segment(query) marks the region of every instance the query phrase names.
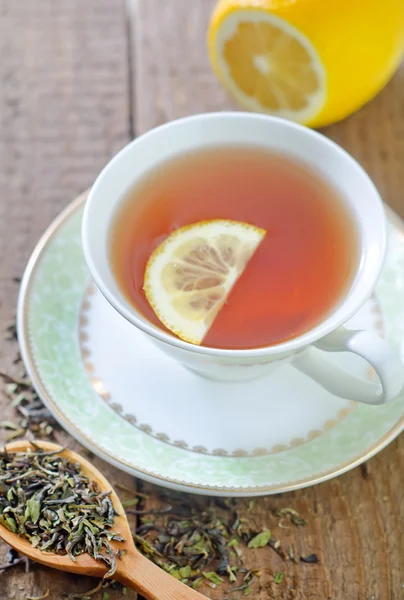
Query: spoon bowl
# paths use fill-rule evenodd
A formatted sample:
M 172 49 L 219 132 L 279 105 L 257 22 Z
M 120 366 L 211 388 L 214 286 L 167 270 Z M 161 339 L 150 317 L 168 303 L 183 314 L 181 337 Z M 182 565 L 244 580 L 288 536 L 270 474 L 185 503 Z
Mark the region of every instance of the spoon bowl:
M 37 445 L 44 451 L 61 451 L 60 456 L 70 461 L 79 463 L 84 474 L 92 481 L 96 481 L 101 491 L 109 491 L 111 500 L 115 510 L 119 514 L 114 518 L 113 531 L 120 535 L 125 541 L 120 543 L 112 541 L 111 545 L 115 550 L 120 549 L 123 557 L 117 560 L 117 568 L 113 578 L 125 585 L 134 589 L 148 600 L 202 600 L 206 597 L 180 582 L 154 564 L 142 555 L 135 547 L 129 525 L 122 505 L 116 493 L 106 478 L 87 460 L 77 453 L 53 443 L 40 441 Z M 69 556 L 40 550 L 32 546 L 30 541 L 7 529 L 4 525 L 0 524 L 0 537 L 8 544 L 16 550 L 34 561 L 53 568 L 82 575 L 103 578 L 109 569 L 104 563 L 96 560 L 87 553 L 82 554 L 76 557 L 76 561 L 71 560 Z M 8 454 L 36 449 L 29 441 L 17 441 L 6 445 Z

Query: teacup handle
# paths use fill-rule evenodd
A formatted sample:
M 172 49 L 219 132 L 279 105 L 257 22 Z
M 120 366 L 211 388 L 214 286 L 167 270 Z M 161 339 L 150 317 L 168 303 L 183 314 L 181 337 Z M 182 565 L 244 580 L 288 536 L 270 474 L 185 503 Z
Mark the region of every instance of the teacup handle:
M 388 344 L 373 332 L 362 330 L 349 330 L 342 327 L 314 343 L 314 347 L 327 352 L 351 352 L 367 360 L 376 372 L 381 383 L 374 383 L 360 379 L 347 372 L 342 368 L 333 364 L 321 353 L 313 352 L 311 346 L 304 352 L 297 354 L 293 361 L 293 365 L 299 370 L 317 382 L 325 389 L 338 396 L 370 405 L 378 405 L 387 403 L 395 397 L 404 386 L 404 366 L 397 354 L 389 348 Z

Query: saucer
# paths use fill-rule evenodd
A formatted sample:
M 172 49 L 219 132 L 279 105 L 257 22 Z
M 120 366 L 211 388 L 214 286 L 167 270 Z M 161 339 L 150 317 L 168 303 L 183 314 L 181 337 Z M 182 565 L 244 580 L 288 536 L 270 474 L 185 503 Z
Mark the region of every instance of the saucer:
M 18 330 L 23 359 L 34 385 L 43 401 L 66 430 L 88 448 L 117 467 L 143 479 L 174 489 L 204 494 L 249 496 L 282 492 L 303 487 L 329 479 L 363 462 L 387 445 L 404 427 L 404 392 L 387 406 L 371 407 L 335 397 L 288 364 L 264 378 L 240 383 L 219 383 L 196 376 L 166 356 L 142 333 L 120 316 L 108 303 L 90 280 L 81 247 L 81 223 L 85 196 L 81 196 L 58 217 L 42 237 L 29 262 L 23 279 L 18 306 Z M 389 246 L 386 264 L 375 294 L 349 323 L 347 327 L 373 329 L 385 338 L 403 354 L 404 316 L 402 309 L 402 291 L 404 283 L 404 228 L 399 218 L 387 208 L 389 219 Z M 358 376 L 372 378 L 367 362 L 345 352 L 329 358 Z

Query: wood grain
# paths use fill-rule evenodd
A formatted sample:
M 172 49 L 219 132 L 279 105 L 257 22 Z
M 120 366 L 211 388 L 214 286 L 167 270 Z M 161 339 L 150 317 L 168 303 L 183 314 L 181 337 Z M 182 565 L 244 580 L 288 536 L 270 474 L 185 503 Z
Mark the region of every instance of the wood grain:
M 347 600 L 398 600 L 404 598 L 404 542 L 401 532 L 404 515 L 404 499 L 402 479 L 404 464 L 404 441 L 402 436 L 368 463 L 367 470 L 359 468 L 337 479 L 309 489 L 254 501 L 254 516 L 257 529 L 272 525 L 269 521 L 270 510 L 277 506 L 291 506 L 299 509 L 309 521 L 308 527 L 286 532 L 290 545 L 303 555 L 315 552 L 320 558 L 320 565 L 306 565 L 284 562 L 271 550 L 251 552 L 248 559 L 253 567 L 264 569 L 260 583 L 253 588 L 252 598 L 259 600 L 278 598 L 284 600 L 322 599 Z M 217 82 L 208 63 L 205 40 L 210 11 L 216 0 L 193 0 L 191 11 L 189 0 L 172 0 L 168 4 L 156 0 L 139 0 L 136 4 L 136 24 L 132 50 L 134 81 L 133 113 L 135 130 L 140 133 L 167 120 L 199 112 L 232 109 L 237 108 Z M 360 111 L 344 121 L 326 129 L 324 133 L 346 148 L 365 168 L 378 186 L 385 201 L 404 217 L 404 70 L 403 66 L 378 97 Z M 223 590 L 212 590 L 206 587 L 202 590 L 211 598 L 223 598 Z M 284 581 L 277 586 L 273 581 L 273 573 L 279 570 L 285 574 Z M 147 507 L 160 504 L 154 491 Z
M 371 102 L 355 114 L 341 122 L 324 129 L 323 132 L 342 146 L 357 159 L 369 174 L 378 188 L 385 202 L 391 206 L 400 216 L 404 218 L 404 197 L 402 193 L 404 178 L 402 164 L 404 153 L 404 65 L 403 63 L 393 78 L 382 92 Z
M 197 113 L 235 108 L 224 90 L 219 86 L 210 69 L 206 48 L 206 35 L 210 12 L 216 0 L 192 0 L 192 10 L 188 0 L 171 0 L 167 3 L 156 0 L 132 0 L 132 14 L 135 18 L 133 32 L 133 49 L 134 97 L 133 101 L 134 129 L 138 134 L 165 122 L 179 117 Z
M 13 320 L 18 287 L 11 279 L 21 274 L 34 245 L 54 216 L 76 196 L 89 186 L 108 159 L 128 141 L 130 135 L 127 36 L 127 26 L 124 0 L 29 0 L 0 0 L 0 332 Z M 39 596 L 49 588 L 49 599 L 60 600 L 65 592 L 85 592 L 98 583 L 93 579 L 62 574 L 37 565 L 27 574 L 21 565 L 1 575 L 0 599 L 25 600 L 27 596 Z M 133 489 L 134 485 L 132 478 L 112 468 L 101 460 L 94 458 L 94 462 L 113 483 L 122 482 Z M 11 371 L 16 348 L 0 341 L 0 370 Z M 13 412 L 2 395 L 0 401 L 1 419 L 13 420 Z M 79 445 L 62 432 L 57 437 L 58 441 L 80 451 Z M 122 591 L 108 591 L 111 600 L 122 598 Z M 0 563 L 5 556 L 6 548 L 3 543 L 0 547 Z M 136 594 L 128 590 L 127 598 L 135 598 Z

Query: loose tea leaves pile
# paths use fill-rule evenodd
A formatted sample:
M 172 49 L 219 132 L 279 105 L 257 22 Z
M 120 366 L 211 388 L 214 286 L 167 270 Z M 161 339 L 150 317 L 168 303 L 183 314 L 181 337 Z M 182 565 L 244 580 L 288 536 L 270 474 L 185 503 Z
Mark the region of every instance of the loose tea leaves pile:
M 250 550 L 268 547 L 286 561 L 301 562 L 317 562 L 316 554 L 306 558 L 296 555 L 290 547 L 284 548 L 281 542 L 269 529 L 257 530 L 249 516 L 254 510 L 254 500 L 249 501 L 249 509 L 240 512 L 240 504 L 237 500 L 213 498 L 208 500 L 167 491 L 161 491 L 161 499 L 167 501 L 161 510 L 126 510 L 127 514 L 137 514 L 141 520 L 133 537 L 138 549 L 156 564 L 176 578 L 194 588 L 198 588 L 202 583 L 214 588 L 226 583 L 227 592 L 241 592 L 245 595 L 251 593 L 254 580 L 259 579 L 263 570 L 271 572 L 271 565 L 262 569 L 253 569 L 248 567 L 251 563 L 249 557 Z M 293 508 L 275 509 L 266 518 L 272 520 L 275 527 L 304 527 L 307 523 Z M 274 582 L 280 584 L 283 579 L 283 574 L 273 573 Z
M 74 562 L 79 555 L 87 552 L 95 559 L 105 562 L 109 569 L 106 576 L 112 576 L 116 569 L 116 555 L 110 543 L 113 540 L 123 543 L 124 539 L 111 530 L 116 514 L 109 496 L 110 492 L 101 492 L 96 482 L 90 480 L 81 470 L 81 466 L 62 457 L 59 451 L 47 452 L 42 450 L 35 443 L 35 451 L 8 453 L 6 448 L 0 452 L 0 522 L 11 531 L 29 540 L 33 546 L 42 551 L 47 551 L 68 555 Z

